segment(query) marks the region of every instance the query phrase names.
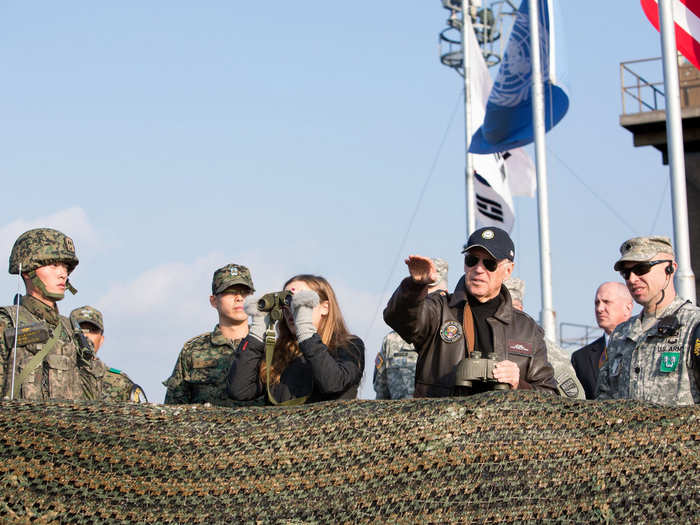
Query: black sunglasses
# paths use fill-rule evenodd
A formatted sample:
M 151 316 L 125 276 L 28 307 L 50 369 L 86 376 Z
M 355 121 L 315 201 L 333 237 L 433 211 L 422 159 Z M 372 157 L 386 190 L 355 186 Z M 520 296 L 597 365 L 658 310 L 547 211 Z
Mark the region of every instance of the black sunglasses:
M 641 262 L 631 267 L 621 269 L 619 273 L 626 280 L 630 279 L 631 272 L 638 276 L 646 275 L 650 271 L 652 267 L 658 264 L 665 263 L 672 263 L 672 260 L 654 260 L 656 261 Z
M 490 272 L 494 272 L 498 266 L 499 261 L 495 259 L 491 258 L 480 258 L 474 255 L 468 254 L 465 257 L 465 263 L 467 267 L 472 267 L 476 265 L 481 261 L 482 261 L 484 267 Z

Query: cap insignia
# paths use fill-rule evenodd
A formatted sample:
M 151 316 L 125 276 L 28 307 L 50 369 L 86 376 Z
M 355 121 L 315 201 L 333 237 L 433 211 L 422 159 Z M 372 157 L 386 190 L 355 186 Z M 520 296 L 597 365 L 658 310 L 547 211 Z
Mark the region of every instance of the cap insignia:
M 239 271 L 237 267 L 232 267 L 230 270 L 230 274 L 233 276 L 237 276 L 239 275 Z
M 65 245 L 67 250 L 73 253 L 75 252 L 74 244 L 71 238 L 70 238 L 66 236 L 65 239 Z
M 485 230 L 481 235 L 483 239 L 489 240 L 494 238 L 494 234 L 492 230 Z

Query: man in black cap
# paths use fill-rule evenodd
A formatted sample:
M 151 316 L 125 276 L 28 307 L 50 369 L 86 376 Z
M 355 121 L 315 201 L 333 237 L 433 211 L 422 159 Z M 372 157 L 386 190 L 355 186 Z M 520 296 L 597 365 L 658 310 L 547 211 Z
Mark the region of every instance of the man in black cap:
M 557 388 L 552 368 L 547 359 L 543 330 L 526 313 L 513 309 L 510 294 L 502 282 L 512 274 L 514 263 L 514 245 L 507 233 L 499 228 L 489 227 L 477 230 L 470 236 L 462 252 L 465 256 L 465 275 L 459 280 L 453 294 L 427 294 L 428 285 L 436 280 L 437 273 L 431 259 L 420 256 L 409 256 L 406 260 L 410 276 L 403 280 L 391 298 L 384 312 L 384 319 L 402 338 L 421 349 L 417 363 L 415 397 L 438 397 L 470 394 L 494 386 L 487 383 L 475 383 L 471 389 L 456 385 L 458 364 L 466 357 L 481 357 L 498 361 L 492 371 L 494 380 L 513 389 L 535 389 L 556 392 Z

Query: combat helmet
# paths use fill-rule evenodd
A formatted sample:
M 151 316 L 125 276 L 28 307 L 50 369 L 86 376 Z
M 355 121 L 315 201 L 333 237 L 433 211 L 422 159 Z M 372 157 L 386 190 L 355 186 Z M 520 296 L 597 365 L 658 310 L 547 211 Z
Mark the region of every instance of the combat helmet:
M 13 246 L 9 260 L 9 274 L 20 274 L 20 264 L 22 273 L 28 273 L 29 277 L 36 287 L 40 289 L 45 296 L 54 300 L 63 300 L 63 293 L 50 293 L 36 273 L 37 269 L 46 265 L 58 262 L 66 263 L 69 275 L 75 268 L 79 262 L 75 252 L 75 247 L 72 239 L 61 232 L 50 228 L 36 228 L 28 231 L 19 236 Z M 72 285 L 68 279 L 65 287 L 73 294 L 78 292 Z
M 28 231 L 19 236 L 13 246 L 9 260 L 9 274 L 18 274 L 20 263 L 23 272 L 31 272 L 42 266 L 56 262 L 62 262 L 66 264 L 70 274 L 79 263 L 72 239 L 61 232 L 50 228 L 36 228 Z

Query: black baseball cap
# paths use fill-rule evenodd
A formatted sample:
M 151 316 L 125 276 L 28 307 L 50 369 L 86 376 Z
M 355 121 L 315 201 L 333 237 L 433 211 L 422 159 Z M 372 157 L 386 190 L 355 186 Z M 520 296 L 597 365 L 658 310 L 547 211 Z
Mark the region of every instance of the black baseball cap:
M 515 250 L 513 242 L 507 232 L 497 227 L 485 227 L 474 231 L 470 236 L 461 253 L 465 253 L 474 248 L 479 247 L 484 249 L 493 257 L 498 260 L 507 259 L 513 262 Z

